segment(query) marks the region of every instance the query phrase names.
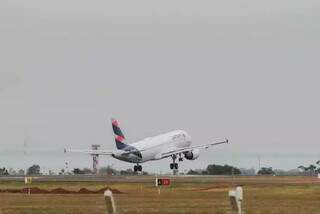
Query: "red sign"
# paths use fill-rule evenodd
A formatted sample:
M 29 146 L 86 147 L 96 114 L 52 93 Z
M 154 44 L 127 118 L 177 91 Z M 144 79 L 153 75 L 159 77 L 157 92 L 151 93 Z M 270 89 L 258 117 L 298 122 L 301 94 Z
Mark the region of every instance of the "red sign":
M 165 185 L 170 185 L 170 179 L 157 179 L 157 182 L 158 186 Z

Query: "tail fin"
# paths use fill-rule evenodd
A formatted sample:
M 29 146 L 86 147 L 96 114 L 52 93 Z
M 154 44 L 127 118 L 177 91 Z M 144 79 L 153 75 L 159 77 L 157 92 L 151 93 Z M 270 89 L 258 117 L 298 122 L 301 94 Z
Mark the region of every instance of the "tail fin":
M 117 120 L 115 119 L 111 119 L 113 131 L 115 136 L 115 141 L 117 149 L 122 150 L 124 150 L 128 145 L 124 143 L 125 139 L 125 138 L 120 128 Z

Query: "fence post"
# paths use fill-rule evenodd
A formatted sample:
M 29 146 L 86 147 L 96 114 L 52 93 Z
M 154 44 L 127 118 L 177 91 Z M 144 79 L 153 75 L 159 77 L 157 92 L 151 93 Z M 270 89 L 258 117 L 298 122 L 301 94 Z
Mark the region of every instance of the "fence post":
M 229 192 L 229 196 L 231 204 L 232 210 L 239 214 L 241 214 L 242 210 L 241 204 L 243 199 L 243 188 L 241 186 L 237 186 L 235 190 L 230 190 Z
M 116 208 L 112 192 L 113 191 L 107 190 L 104 192 L 104 196 L 107 208 L 107 213 L 110 214 L 116 214 Z
M 29 184 L 33 183 L 32 182 L 32 177 L 25 177 L 24 179 L 26 186 L 27 184 L 28 190 L 28 195 L 31 195 L 31 190 Z

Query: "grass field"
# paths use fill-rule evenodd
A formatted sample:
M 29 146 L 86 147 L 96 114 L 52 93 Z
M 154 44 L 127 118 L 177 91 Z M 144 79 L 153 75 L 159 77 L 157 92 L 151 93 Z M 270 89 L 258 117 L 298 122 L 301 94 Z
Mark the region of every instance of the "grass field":
M 244 188 L 244 194 L 243 213 L 250 214 L 266 214 L 270 213 L 281 214 L 296 214 L 300 213 L 304 214 L 320 214 L 320 182 L 315 178 L 305 177 L 236 177 L 235 179 L 210 177 L 208 178 L 174 178 L 173 184 L 169 187 L 162 188 L 160 196 L 152 181 L 154 179 L 150 177 L 150 182 L 145 182 L 141 183 L 137 182 L 131 183 L 119 182 L 67 181 L 35 182 L 30 186 L 50 190 L 60 187 L 69 190 L 76 191 L 84 187 L 91 190 L 97 190 L 107 186 L 118 190 L 124 193 L 114 195 L 117 206 L 118 213 L 213 213 L 218 214 L 231 213 L 230 203 L 228 197 L 228 191 L 236 184 L 242 184 Z M 0 193 L 0 214 L 16 214 L 65 213 L 73 214 L 86 213 L 106 213 L 105 202 L 102 194 L 33 194 L 29 195 L 18 193 Z M 10 181 L 0 181 L 0 189 L 21 189 L 25 187 L 24 182 Z

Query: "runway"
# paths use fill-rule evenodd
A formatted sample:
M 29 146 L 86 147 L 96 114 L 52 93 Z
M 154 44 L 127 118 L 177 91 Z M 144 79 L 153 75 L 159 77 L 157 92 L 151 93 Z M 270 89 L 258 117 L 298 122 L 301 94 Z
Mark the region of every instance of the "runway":
M 156 178 L 169 178 L 176 183 L 215 183 L 219 184 L 223 183 L 228 184 L 237 184 L 241 185 L 252 184 L 320 184 L 320 179 L 312 176 L 205 176 L 183 175 L 151 175 L 147 176 L 143 175 L 122 176 L 94 175 L 55 175 L 51 176 L 45 175 L 39 176 L 28 176 L 32 177 L 33 181 L 42 182 L 62 182 L 66 181 L 81 182 L 96 182 L 119 183 L 154 183 Z M 24 182 L 24 176 L 0 176 L 0 182 L 15 181 L 19 182 Z

